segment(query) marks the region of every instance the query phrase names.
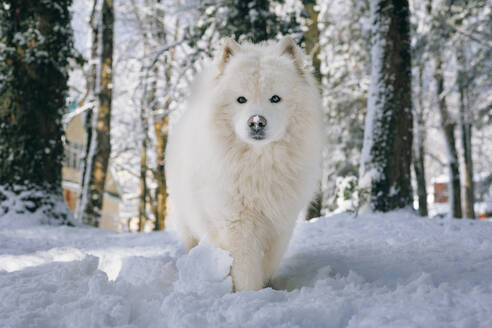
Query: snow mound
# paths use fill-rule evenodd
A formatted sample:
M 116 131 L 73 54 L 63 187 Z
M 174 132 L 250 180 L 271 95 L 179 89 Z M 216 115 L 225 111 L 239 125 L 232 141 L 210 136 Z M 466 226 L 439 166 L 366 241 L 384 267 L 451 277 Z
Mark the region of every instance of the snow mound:
M 120 297 L 110 292 L 112 288 L 105 273 L 97 269 L 98 261 L 96 257 L 88 256 L 83 261 L 61 262 L 54 262 L 10 273 L 0 272 L 1 309 L 0 320 L 5 327 L 65 327 L 72 326 L 78 322 L 84 322 L 89 326 L 96 326 L 102 324 L 117 325 L 128 321 L 125 306 Z
M 177 262 L 177 267 L 179 271 L 179 279 L 176 284 L 176 289 L 181 292 L 185 293 L 210 294 L 221 296 L 232 291 L 232 278 L 229 276 L 232 259 L 226 251 L 214 248 L 206 242 L 202 242 L 190 251 L 188 255 L 180 258 Z
M 406 212 L 365 215 L 357 218 L 344 214 L 298 224 L 291 243 L 278 272 L 271 281 L 271 287 L 256 291 L 232 293 L 232 284 L 229 273 L 232 260 L 226 251 L 214 248 L 203 242 L 187 254 L 175 236 L 166 232 L 130 234 L 83 228 L 51 227 L 33 224 L 29 226 L 0 225 L 0 327 L 258 327 L 492 327 L 492 224 L 486 221 L 420 218 Z

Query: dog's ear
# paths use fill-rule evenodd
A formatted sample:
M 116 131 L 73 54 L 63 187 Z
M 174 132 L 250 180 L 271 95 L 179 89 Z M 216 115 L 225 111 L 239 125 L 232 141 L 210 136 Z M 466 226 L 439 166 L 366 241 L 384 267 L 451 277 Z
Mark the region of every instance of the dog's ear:
M 224 71 L 226 66 L 230 60 L 232 56 L 236 55 L 239 52 L 241 48 L 239 44 L 232 39 L 230 38 L 224 38 L 222 41 L 223 45 L 219 55 L 218 68 L 221 75 Z
M 284 38 L 279 41 L 280 55 L 287 56 L 293 60 L 296 67 L 298 71 L 303 76 L 305 71 L 304 69 L 303 56 L 302 51 L 298 47 L 293 39 L 289 36 L 285 36 Z

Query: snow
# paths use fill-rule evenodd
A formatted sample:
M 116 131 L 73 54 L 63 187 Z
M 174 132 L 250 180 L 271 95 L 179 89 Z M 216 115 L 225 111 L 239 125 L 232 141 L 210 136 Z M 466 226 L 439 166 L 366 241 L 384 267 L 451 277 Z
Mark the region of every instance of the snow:
M 368 214 L 357 217 L 352 214 L 342 214 L 298 224 L 288 251 L 270 287 L 257 291 L 232 293 L 232 283 L 228 274 L 232 260 L 228 253 L 203 242 L 187 254 L 176 237 L 168 232 L 129 234 L 82 227 L 45 226 L 12 216 L 3 216 L 0 220 L 0 322 L 2 327 L 402 327 L 492 327 L 492 224 L 486 220 L 423 219 L 407 212 L 400 211 L 387 214 Z
M 431 179 L 431 183 L 449 183 L 449 175 L 445 175 L 443 174 L 441 175 L 440 175 Z
M 232 259 L 226 251 L 214 248 L 209 244 L 202 242 L 199 245 L 191 250 L 188 255 L 178 259 L 177 266 L 179 273 L 179 279 L 176 284 L 176 289 L 181 292 L 186 293 L 194 293 L 206 295 L 210 293 L 214 295 L 222 296 L 232 291 L 232 280 L 229 274 Z

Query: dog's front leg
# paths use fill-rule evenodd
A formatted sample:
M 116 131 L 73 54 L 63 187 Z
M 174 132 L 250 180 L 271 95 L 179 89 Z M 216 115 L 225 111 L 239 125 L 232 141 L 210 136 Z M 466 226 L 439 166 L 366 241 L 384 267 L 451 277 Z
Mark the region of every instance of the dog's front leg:
M 227 237 L 223 239 L 223 243 L 222 248 L 228 250 L 233 260 L 231 270 L 231 274 L 235 291 L 254 290 L 258 290 L 264 287 L 265 281 L 263 266 L 263 253 L 262 244 L 255 232 L 252 225 L 239 222 L 236 222 L 229 227 Z

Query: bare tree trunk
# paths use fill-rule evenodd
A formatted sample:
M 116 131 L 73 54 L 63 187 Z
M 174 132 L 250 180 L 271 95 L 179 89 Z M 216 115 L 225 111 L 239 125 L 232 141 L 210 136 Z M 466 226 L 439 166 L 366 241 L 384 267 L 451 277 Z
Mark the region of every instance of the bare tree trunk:
M 459 163 L 455 137 L 455 123 L 450 116 L 447 107 L 446 98 L 444 92 L 444 78 L 442 72 L 442 60 L 439 53 L 435 53 L 434 57 L 435 65 L 435 71 L 434 76 L 437 86 L 436 90 L 437 94 L 439 111 L 441 119 L 441 126 L 443 130 L 447 149 L 449 171 L 448 200 L 450 207 L 450 213 L 452 217 L 458 218 L 462 217 L 460 180 Z
M 462 138 L 464 154 L 465 172 L 465 217 L 470 218 L 475 218 L 474 205 L 474 182 L 473 165 L 472 154 L 471 135 L 472 133 L 471 124 L 465 122 L 461 122 Z M 460 99 L 462 96 L 460 94 Z
M 141 161 L 140 184 L 140 191 L 139 230 L 143 232 L 145 221 L 148 219 L 146 210 L 147 204 L 149 204 L 155 219 L 154 230 L 163 230 L 165 226 L 166 205 L 167 193 L 164 166 L 164 158 L 167 141 L 168 115 L 168 111 L 170 103 L 169 97 L 161 108 L 158 97 L 158 88 L 157 83 L 159 76 L 161 66 L 165 66 L 165 71 L 166 87 L 168 87 L 171 79 L 170 70 L 170 64 L 167 62 L 163 65 L 161 61 L 156 58 L 152 68 L 146 67 L 152 70 L 145 73 L 144 92 L 142 99 L 141 119 L 143 130 Z M 135 1 L 132 2 L 144 41 L 144 48 L 152 53 L 151 44 L 152 40 L 158 44 L 162 44 L 166 42 L 166 38 L 165 27 L 161 21 L 164 17 L 161 0 L 151 0 L 146 3 L 152 11 L 153 15 L 146 15 L 141 19 L 138 7 Z M 152 194 L 148 187 L 146 180 L 149 167 L 147 160 L 147 152 L 150 146 L 149 132 L 149 125 L 153 125 L 156 141 L 155 149 L 156 155 L 156 167 L 150 171 L 158 186 Z M 171 62 L 174 48 L 166 58 Z M 158 112 L 164 111 L 164 115 Z
M 154 178 L 158 184 L 155 193 L 155 210 L 154 212 L 156 217 L 155 226 L 155 230 L 165 230 L 165 220 L 167 212 L 167 188 L 165 170 L 165 153 L 168 137 L 169 107 L 171 102 L 169 96 L 163 105 L 164 115 L 160 118 L 156 118 L 154 125 L 154 130 L 156 137 L 156 154 L 157 166 L 154 172 Z M 170 63 L 168 62 L 165 68 L 166 87 L 169 89 L 169 87 L 171 80 Z M 168 58 L 170 62 L 174 59 L 172 54 Z M 153 106 L 153 112 L 157 111 L 157 106 Z
M 427 194 L 425 172 L 425 155 L 424 144 L 426 135 L 425 128 L 423 101 L 423 66 L 421 65 L 418 70 L 418 83 L 419 87 L 418 102 L 418 107 L 415 111 L 416 115 L 415 138 L 414 159 L 413 164 L 416 177 L 419 208 L 419 214 L 422 216 L 428 216 Z
M 447 106 L 444 88 L 444 79 L 442 69 L 442 60 L 440 50 L 438 47 L 432 46 L 433 52 L 435 68 L 434 77 L 437 86 L 436 90 L 436 94 L 438 102 L 438 106 L 441 122 L 441 127 L 443 131 L 447 150 L 447 159 L 449 171 L 448 196 L 448 201 L 450 208 L 450 216 L 457 218 L 462 218 L 461 196 L 460 177 L 458 156 L 456 147 L 455 132 L 455 122 L 450 116 Z M 430 17 L 432 14 L 432 0 L 427 0 L 426 11 Z
M 141 112 L 142 110 L 141 117 L 143 127 L 142 146 L 141 152 L 140 175 L 140 185 L 139 208 L 139 226 L 138 231 L 143 232 L 145 228 L 145 224 L 147 220 L 147 216 L 146 209 L 148 194 L 148 189 L 146 180 L 147 170 L 147 140 L 148 130 L 147 126 L 145 108 L 142 107 Z
M 79 105 L 83 105 L 87 101 L 94 103 L 93 107 L 89 110 L 82 114 L 83 118 L 84 128 L 86 132 L 86 138 L 85 151 L 81 160 L 80 175 L 80 190 L 84 190 L 86 183 L 85 179 L 87 172 L 87 157 L 91 149 L 93 112 L 95 106 L 97 106 L 95 97 L 98 70 L 97 58 L 98 60 L 98 46 L 100 22 L 98 6 L 98 0 L 94 0 L 89 23 L 91 30 L 90 36 L 91 38 L 91 50 L 89 62 L 89 67 L 86 78 L 87 81 L 86 86 L 86 94 Z M 79 196 L 78 206 L 76 212 L 76 217 L 80 217 L 82 192 L 81 192 Z
M 157 183 L 157 186 L 155 194 L 156 202 L 156 208 L 154 212 L 156 216 L 155 230 L 165 230 L 165 221 L 167 213 L 167 188 L 165 170 L 165 151 L 168 138 L 169 114 L 171 102 L 171 99 L 168 95 L 161 109 L 165 112 L 159 117 L 155 117 L 154 130 L 156 137 L 156 148 L 157 166 L 154 172 L 154 177 Z M 173 48 L 166 57 L 164 68 L 166 87 L 169 93 L 171 89 L 171 67 L 174 57 L 175 49 Z M 159 41 L 166 42 L 165 26 L 159 28 L 156 36 Z M 161 8 L 161 0 L 157 0 L 157 9 L 158 17 L 163 17 L 164 14 Z M 177 19 L 175 28 L 174 41 L 176 41 L 178 36 L 177 34 L 179 23 Z M 156 103 L 152 108 L 154 113 L 159 109 Z
M 302 0 L 305 11 L 309 14 L 307 29 L 304 33 L 305 39 L 305 51 L 312 59 L 312 64 L 314 71 L 314 75 L 321 85 L 321 71 L 320 73 L 321 62 L 318 56 L 320 52 L 319 45 L 319 34 L 318 21 L 319 11 L 317 10 L 315 1 L 309 0 Z M 310 203 L 307 209 L 306 216 L 306 221 L 321 216 L 322 200 L 323 193 L 322 195 L 321 184 L 314 198 Z
M 140 122 L 142 129 L 142 135 L 140 155 L 140 173 L 139 177 L 140 183 L 139 208 L 139 212 L 138 231 L 142 233 L 145 229 L 145 225 L 148 219 L 147 214 L 147 203 L 150 197 L 147 182 L 148 161 L 147 156 L 149 137 L 148 124 L 149 126 L 149 114 L 147 108 L 150 102 L 154 99 L 152 91 L 148 93 L 148 78 L 144 64 L 141 69 L 144 81 L 143 80 L 144 89 L 140 104 Z M 142 19 L 140 16 L 138 7 L 135 1 L 132 0 L 133 9 L 138 22 L 144 45 L 144 59 L 150 51 L 149 39 L 147 33 L 147 25 L 150 16 L 146 14 Z M 149 4 L 144 2 L 145 6 Z
M 458 52 L 458 59 L 459 63 L 458 78 L 459 99 L 460 103 L 459 109 L 460 117 L 460 123 L 462 139 L 463 153 L 465 169 L 465 217 L 470 218 L 475 218 L 474 205 L 474 178 L 473 169 L 472 148 L 471 139 L 472 129 L 468 97 L 468 82 L 469 84 L 466 68 L 466 63 L 464 55 L 464 50 L 462 45 Z
M 87 157 L 86 165 L 87 165 L 85 180 L 86 186 L 82 191 L 81 200 L 81 221 L 87 224 L 98 227 L 100 223 L 101 213 L 103 205 L 104 192 L 106 176 L 111 149 L 110 140 L 110 127 L 112 92 L 113 29 L 114 15 L 113 0 L 103 0 L 102 7 L 102 23 L 101 27 L 102 45 L 99 72 L 100 81 L 99 82 L 98 106 L 93 118 L 93 130 L 90 151 Z
M 312 57 L 312 63 L 314 70 L 314 74 L 317 80 L 321 82 L 321 71 L 320 73 L 321 62 L 318 56 L 320 52 L 319 42 L 319 38 L 320 32 L 318 26 L 318 20 L 319 12 L 316 6 L 316 1 L 312 0 L 302 0 L 304 8 L 309 15 L 308 23 L 307 24 L 307 29 L 304 33 L 305 39 L 305 49 L 306 53 Z
M 155 122 L 154 126 L 157 142 L 156 146 L 157 158 L 157 167 L 154 176 L 157 182 L 156 197 L 156 219 L 155 230 L 165 230 L 165 221 L 167 208 L 166 204 L 167 200 L 167 192 L 165 172 L 165 151 L 168 135 L 168 115 L 164 115 L 166 116 Z
M 409 8 L 408 1 L 385 0 L 371 1 L 371 19 L 373 27 L 372 42 L 372 54 L 371 83 L 364 135 L 364 141 L 360 174 L 360 186 L 363 191 L 367 189 L 369 196 L 369 210 L 385 212 L 399 208 L 410 207 L 412 203 L 411 172 L 412 154 L 413 119 L 411 96 L 411 65 Z

